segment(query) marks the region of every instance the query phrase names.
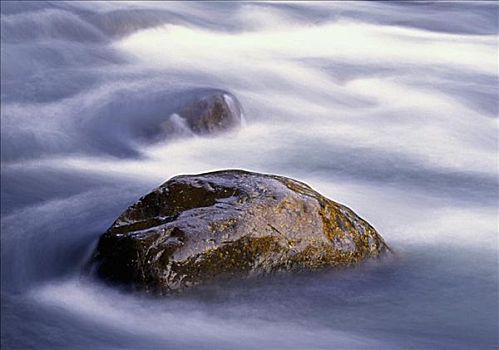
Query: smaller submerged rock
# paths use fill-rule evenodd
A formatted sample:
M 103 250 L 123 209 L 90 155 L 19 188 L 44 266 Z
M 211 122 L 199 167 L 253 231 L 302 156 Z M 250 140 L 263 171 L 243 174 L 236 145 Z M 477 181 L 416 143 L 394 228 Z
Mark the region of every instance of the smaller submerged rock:
M 201 98 L 191 105 L 186 107 L 180 112 L 180 116 L 186 119 L 189 126 L 194 133 L 202 135 L 211 134 L 241 126 L 242 118 L 241 108 L 240 104 L 234 96 L 227 93 L 220 93 Z
M 222 132 L 237 128 L 241 126 L 243 119 L 241 104 L 233 95 L 226 92 L 213 92 L 209 94 L 198 96 L 182 106 L 177 112 L 171 114 L 168 120 L 163 123 L 162 127 L 166 134 L 175 134 L 179 135 L 192 134 L 205 136 L 210 135 L 216 135 Z
M 348 208 L 324 197 L 304 183 L 286 177 L 254 173 L 240 170 L 227 170 L 197 175 L 178 176 L 169 180 L 128 208 L 100 238 L 94 258 L 99 276 L 106 280 L 125 284 L 135 288 L 163 293 L 180 289 L 222 277 L 239 277 L 263 275 L 279 271 L 298 270 L 312 270 L 326 267 L 352 265 L 369 258 L 374 258 L 387 251 L 388 247 L 374 228 Z
M 141 88 L 136 91 L 131 89 L 120 90 L 111 95 L 110 99 L 94 107 L 84 107 L 82 113 L 81 131 L 94 141 L 88 145 L 90 151 L 95 151 L 108 153 L 118 157 L 140 157 L 145 149 L 141 146 L 168 142 L 177 139 L 196 135 L 206 137 L 212 136 L 217 137 L 223 134 L 239 128 L 243 123 L 243 110 L 241 104 L 233 94 L 224 90 L 212 88 L 189 88 L 176 91 L 157 87 L 157 89 L 151 88 L 151 91 Z

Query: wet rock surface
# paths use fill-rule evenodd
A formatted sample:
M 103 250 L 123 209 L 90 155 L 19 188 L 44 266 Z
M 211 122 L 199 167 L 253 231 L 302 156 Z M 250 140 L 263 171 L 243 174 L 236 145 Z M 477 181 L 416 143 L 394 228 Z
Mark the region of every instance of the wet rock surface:
M 374 228 L 348 208 L 324 197 L 304 183 L 285 177 L 254 173 L 238 170 L 229 170 L 196 175 L 177 176 L 169 180 L 128 208 L 100 238 L 94 257 L 98 275 L 107 281 L 121 283 L 136 289 L 162 293 L 181 289 L 218 278 L 258 276 L 281 271 L 298 270 L 313 270 L 326 267 L 351 265 L 378 256 L 389 249 Z

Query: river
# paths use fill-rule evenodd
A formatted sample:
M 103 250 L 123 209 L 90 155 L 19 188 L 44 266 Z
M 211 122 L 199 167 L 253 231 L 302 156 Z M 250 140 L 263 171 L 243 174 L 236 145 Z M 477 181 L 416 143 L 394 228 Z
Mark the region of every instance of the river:
M 498 5 L 488 2 L 35 2 L 1 2 L 1 347 L 5 349 L 494 349 L 498 348 Z M 233 168 L 290 176 L 305 182 L 326 196 L 352 208 L 376 228 L 395 252 L 394 258 L 352 268 L 211 285 L 177 297 L 158 298 L 126 292 L 107 286 L 85 273 L 85 267 L 98 238 L 131 203 L 172 176 Z M 236 95 L 243 107 L 245 123 L 240 130 L 209 138 L 180 133 L 158 140 L 147 139 L 147 130 L 160 128 L 169 115 L 165 113 L 176 99 L 199 89 L 220 89 Z

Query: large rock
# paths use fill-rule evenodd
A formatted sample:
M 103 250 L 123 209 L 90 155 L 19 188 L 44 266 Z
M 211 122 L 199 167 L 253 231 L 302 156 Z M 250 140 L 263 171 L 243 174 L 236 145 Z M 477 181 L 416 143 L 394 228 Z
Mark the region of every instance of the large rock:
M 356 264 L 368 258 L 377 257 L 388 249 L 381 236 L 365 221 L 348 208 L 324 197 L 304 183 L 285 177 L 253 173 L 239 170 L 228 170 L 197 175 L 179 176 L 172 178 L 128 208 L 101 237 L 94 257 L 99 276 L 109 281 L 124 283 L 135 288 L 162 293 L 183 288 L 220 277 L 235 276 L 254 276 L 288 270 L 316 269 L 325 267 Z

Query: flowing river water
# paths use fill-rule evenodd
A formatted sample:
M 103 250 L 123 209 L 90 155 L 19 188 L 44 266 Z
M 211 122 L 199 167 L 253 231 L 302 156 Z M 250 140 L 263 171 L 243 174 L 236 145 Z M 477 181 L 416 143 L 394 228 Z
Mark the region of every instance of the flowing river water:
M 339 2 L 255 3 L 241 2 L 1 2 L 1 349 L 496 349 L 498 345 L 498 40 L 498 6 L 492 2 Z M 162 298 L 127 293 L 103 284 L 84 273 L 84 267 L 100 234 L 135 200 L 174 175 L 228 168 L 237 168 L 289 176 L 305 182 L 328 197 L 350 207 L 374 226 L 396 253 L 394 258 L 353 268 L 212 285 L 181 296 Z M 245 111 L 242 129 L 214 137 L 192 137 L 179 122 L 177 134 L 158 140 L 147 139 L 147 130 L 161 128 L 175 100 L 201 89 L 220 89 L 236 95 Z

